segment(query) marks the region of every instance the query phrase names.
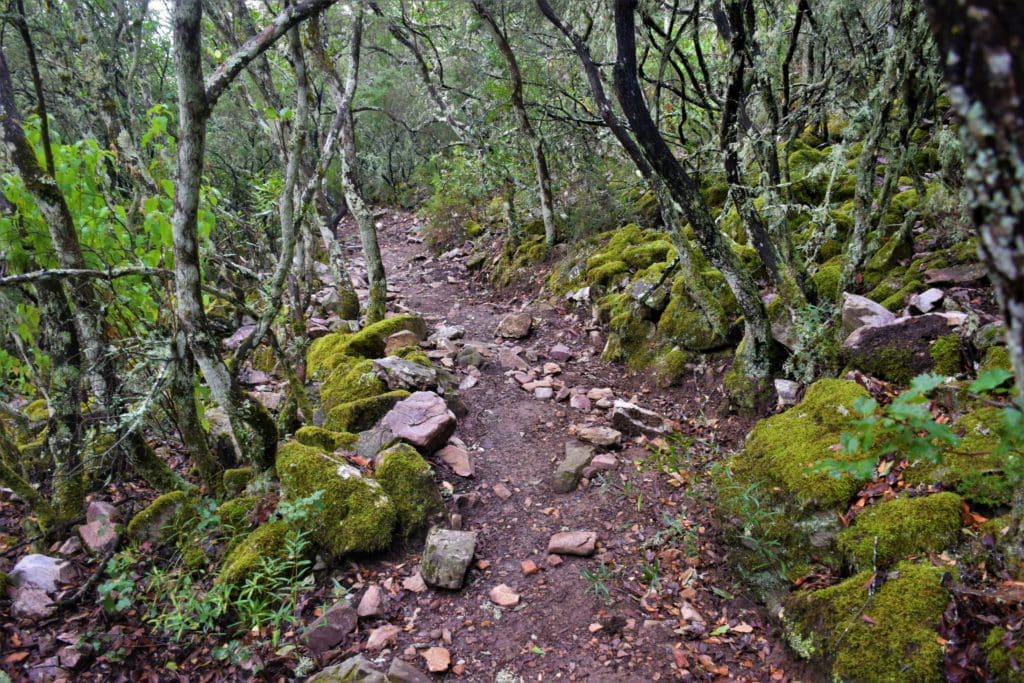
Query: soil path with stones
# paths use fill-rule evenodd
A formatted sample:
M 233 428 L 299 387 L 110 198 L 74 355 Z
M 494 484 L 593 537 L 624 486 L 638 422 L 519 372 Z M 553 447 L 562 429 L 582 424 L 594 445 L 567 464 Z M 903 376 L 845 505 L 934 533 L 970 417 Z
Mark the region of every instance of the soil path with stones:
M 735 444 L 751 423 L 715 418 L 717 376 L 723 368 L 701 366 L 684 385 L 665 392 L 602 362 L 584 320 L 523 293 L 495 291 L 467 270 L 461 253 L 432 258 L 418 237 L 419 222 L 410 213 L 379 214 L 380 239 L 389 278 L 393 308 L 414 310 L 426 319 L 431 333 L 443 325 L 461 325 L 466 335 L 450 344 L 449 353 L 430 352 L 436 363 L 452 365 L 453 348 L 476 347 L 485 358 L 479 373 L 456 362 L 450 371 L 476 385 L 459 392 L 468 414 L 460 417 L 456 433 L 472 456 L 474 477 L 459 477 L 435 456 L 434 467 L 451 492 L 464 529 L 477 532 L 476 558 L 460 591 L 425 590 L 415 581 L 417 555 L 362 564 L 357 585 L 379 583 L 392 595 L 385 617 L 363 625 L 363 634 L 386 623 L 402 628 L 389 653 L 425 671 L 427 648 L 444 647 L 451 653 L 450 680 L 511 681 L 791 680 L 801 673 L 763 614 L 731 577 L 705 502 L 686 483 L 715 452 Z M 552 477 L 578 424 L 607 424 L 606 410 L 592 405 L 589 413 L 523 389 L 498 358 L 516 350 L 529 367 L 541 369 L 555 343 L 569 347 L 573 360 L 557 362 L 562 372 L 554 377 L 568 387 L 611 388 L 616 398 L 630 399 L 679 421 L 683 433 L 691 434 L 695 462 L 681 463 L 674 481 L 650 466 L 650 451 L 632 440 L 613 452 L 616 468 L 564 495 L 552 491 Z M 548 558 L 548 541 L 554 533 L 580 530 L 597 532 L 597 552 L 591 557 Z M 533 332 L 524 340 L 502 341 L 494 333 L 504 315 L 522 310 L 534 316 Z M 491 590 L 503 583 L 521 597 L 516 607 L 500 608 L 490 600 Z M 389 652 L 365 653 L 387 664 Z M 700 430 L 717 432 L 717 438 L 701 438 Z M 666 531 L 666 519 L 677 519 L 674 530 Z M 658 591 L 648 591 L 653 575 Z

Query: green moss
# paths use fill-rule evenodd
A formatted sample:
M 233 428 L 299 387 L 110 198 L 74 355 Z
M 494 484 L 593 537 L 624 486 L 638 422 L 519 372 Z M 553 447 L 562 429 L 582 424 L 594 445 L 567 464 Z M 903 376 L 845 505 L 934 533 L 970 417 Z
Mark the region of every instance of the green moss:
M 635 270 L 641 270 L 647 268 L 656 263 L 668 261 L 674 259 L 676 254 L 675 249 L 669 241 L 662 239 L 628 247 L 621 254 L 621 260 Z
M 375 478 L 394 503 L 397 511 L 399 527 L 406 536 L 420 531 L 426 528 L 431 519 L 444 511 L 444 504 L 434 478 L 433 470 L 429 464 L 413 447 L 406 444 L 399 444 L 381 452 L 378 456 L 380 464 L 375 471 Z
M 35 422 L 44 421 L 49 418 L 49 409 L 46 399 L 37 399 L 28 404 L 23 411 L 26 416 L 31 420 Z
M 602 355 L 603 360 L 611 362 L 625 362 L 630 369 L 639 370 L 649 364 L 652 350 L 652 342 L 656 329 L 653 323 L 642 318 L 637 312 L 627 309 L 612 318 L 609 324 L 609 333 L 607 342 Z
M 895 235 L 888 240 L 868 261 L 865 267 L 864 280 L 868 287 L 874 287 L 876 283 L 900 267 L 901 262 L 905 261 L 913 256 L 913 245 L 912 240 L 904 239 L 899 235 Z
M 607 286 L 614 283 L 623 275 L 629 272 L 629 268 L 627 264 L 620 260 L 613 260 L 592 269 L 588 267 L 586 278 L 588 283 L 592 286 Z
M 984 357 L 979 366 L 978 370 L 979 374 L 990 370 L 999 369 L 1012 371 L 1012 363 L 1006 347 L 1002 346 L 990 346 L 985 353 Z
M 963 366 L 960 337 L 954 333 L 936 339 L 929 351 L 934 364 L 934 371 L 938 374 L 953 376 L 961 373 Z
M 478 222 L 474 220 L 470 220 L 465 223 L 464 229 L 467 239 L 474 239 L 484 233 L 484 227 Z
M 225 491 L 225 495 L 229 498 L 236 496 L 244 490 L 252 480 L 254 476 L 254 472 L 252 468 L 246 467 L 226 469 L 222 476 L 223 484 Z
M 345 362 L 349 362 L 345 353 L 345 346 L 350 333 L 337 332 L 320 337 L 312 342 L 306 356 L 307 372 L 310 377 L 315 377 L 321 374 L 325 375 L 338 364 Z
M 839 547 L 854 568 L 861 570 L 874 566 L 875 561 L 882 567 L 894 560 L 915 554 L 946 549 L 956 543 L 961 525 L 961 497 L 953 493 L 944 492 L 917 498 L 901 498 L 871 506 L 859 514 L 852 525 L 839 533 Z
M 295 500 L 307 497 L 317 491 L 323 491 L 323 508 L 308 521 L 313 539 L 327 552 L 336 557 L 355 552 L 371 552 L 386 548 L 390 543 L 397 518 L 395 505 L 377 481 L 365 477 L 345 460 L 331 456 L 318 449 L 305 446 L 297 442 L 290 442 L 281 447 L 277 461 L 282 493 L 286 499 Z
M 321 402 L 324 410 L 328 411 L 333 407 L 341 404 L 374 397 L 386 392 L 388 386 L 373 372 L 373 361 L 368 358 L 337 366 L 323 382 L 321 388 Z
M 319 448 L 327 452 L 331 452 L 341 449 L 349 450 L 353 448 L 358 440 L 358 435 L 347 432 L 338 432 L 311 425 L 305 425 L 296 432 L 295 438 L 304 445 Z
M 362 399 L 339 405 L 334 407 L 327 413 L 324 424 L 325 429 L 336 432 L 346 432 L 357 433 L 371 428 L 379 420 L 398 402 L 408 397 L 410 392 L 402 390 L 396 390 L 373 397 Z
M 346 363 L 345 357 L 378 358 L 384 355 L 387 337 L 400 331 L 411 331 L 423 339 L 427 334 L 426 324 L 421 317 L 411 314 L 404 314 L 389 318 L 370 325 L 355 333 L 336 333 L 324 336 L 314 341 L 307 353 L 307 370 L 310 376 L 323 375 Z
M 217 578 L 218 583 L 239 587 L 258 569 L 263 558 L 284 558 L 288 528 L 285 523 L 278 521 L 263 524 L 239 542 L 227 555 L 222 563 Z
M 704 352 L 723 347 L 728 343 L 728 330 L 714 330 L 703 312 L 690 296 L 684 278 L 678 276 L 673 283 L 668 304 L 658 321 L 658 334 L 667 343 L 687 351 Z M 736 302 L 724 279 L 716 269 L 702 272 L 701 276 L 713 297 L 723 308 L 728 320 L 735 319 L 739 314 Z
M 989 633 L 984 642 L 983 648 L 986 654 L 989 680 L 1005 683 L 1024 683 L 1024 668 L 1020 668 L 1024 661 L 1024 642 L 1018 637 L 1010 637 L 1007 642 L 1014 643 L 1009 647 L 1003 642 L 1008 632 L 1004 627 L 995 627 Z M 1016 667 L 1012 662 L 1016 662 Z
M 254 496 L 247 496 L 230 500 L 223 503 L 217 508 L 216 513 L 220 521 L 220 525 L 229 537 L 235 537 L 248 530 L 251 524 L 251 514 L 261 498 Z
M 835 586 L 812 592 L 798 592 L 789 600 L 786 610 L 788 630 L 810 651 L 821 653 L 831 660 L 833 679 L 845 681 L 912 681 L 925 683 L 942 681 L 943 648 L 938 641 L 936 628 L 949 601 L 949 593 L 942 585 L 943 570 L 929 566 L 903 562 L 898 564 L 872 596 L 868 591 L 873 579 L 871 570 L 860 573 Z
M 187 492 L 178 490 L 163 494 L 153 501 L 149 506 L 138 513 L 130 520 L 126 529 L 129 537 L 138 542 L 149 540 L 159 541 L 164 539 L 164 530 L 172 527 L 182 518 L 193 515 L 195 511 L 195 501 Z
M 908 384 L 917 373 L 910 366 L 913 356 L 913 351 L 907 348 L 893 345 L 878 350 L 871 356 L 859 356 L 856 360 L 858 369 L 885 380 L 899 384 Z
M 432 368 L 433 365 L 429 358 L 421 348 L 417 346 L 406 346 L 395 351 L 393 355 L 426 368 Z
M 838 256 L 821 265 L 812 276 L 816 291 L 820 297 L 833 302 L 838 302 L 840 295 L 838 288 L 841 275 L 842 261 L 841 257 Z
M 659 386 L 665 387 L 670 386 L 686 374 L 686 366 L 694 360 L 695 354 L 685 351 L 676 345 L 666 350 L 660 351 L 656 356 L 652 364 L 652 369 Z

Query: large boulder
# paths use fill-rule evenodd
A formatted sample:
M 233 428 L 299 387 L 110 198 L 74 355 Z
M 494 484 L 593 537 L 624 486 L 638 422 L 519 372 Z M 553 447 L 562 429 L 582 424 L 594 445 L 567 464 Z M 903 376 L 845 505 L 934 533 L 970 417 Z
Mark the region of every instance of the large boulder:
M 260 568 L 263 559 L 282 559 L 285 555 L 288 526 L 280 520 L 263 524 L 242 539 L 225 557 L 221 564 L 217 579 L 217 583 L 240 587 Z
M 444 503 L 437 486 L 431 466 L 414 448 L 406 444 L 398 444 L 379 453 L 375 459 L 375 478 L 394 503 L 397 511 L 399 528 L 408 536 L 425 528 L 429 522 L 444 513 Z
M 841 338 L 846 339 L 855 331 L 866 326 L 877 326 L 889 324 L 896 320 L 896 316 L 880 304 L 864 296 L 843 292 L 841 312 Z
M 191 513 L 195 508 L 195 499 L 183 491 L 172 491 L 158 497 L 147 507 L 138 513 L 132 518 L 127 526 L 128 536 L 133 540 L 140 543 L 146 541 L 163 542 L 174 533 L 174 522 L 183 516 Z
M 418 363 L 393 356 L 383 358 L 372 361 L 373 373 L 392 390 L 402 389 L 413 391 L 434 391 L 438 385 L 438 379 L 437 372 L 431 367 L 425 367 Z
M 51 594 L 56 592 L 59 584 L 70 583 L 74 577 L 74 570 L 69 562 L 59 559 L 40 554 L 30 554 L 18 561 L 7 577 L 10 584 L 15 587 L 32 586 Z
M 402 390 L 396 390 L 368 398 L 356 400 L 333 407 L 326 414 L 323 427 L 329 431 L 357 433 L 370 429 L 399 402 L 409 397 L 409 392 Z
M 851 366 L 885 380 L 906 385 L 917 374 L 934 371 L 946 374 L 956 374 L 962 367 L 961 343 L 956 331 L 962 321 L 961 317 L 950 314 L 933 313 L 925 315 L 899 318 L 884 325 L 866 326 L 855 330 L 841 345 L 847 363 Z
M 441 397 L 431 392 L 419 391 L 400 401 L 383 417 L 382 424 L 397 437 L 411 444 L 423 453 L 427 454 L 432 453 L 442 447 L 455 430 L 457 419 Z
M 472 532 L 458 531 L 435 528 L 429 532 L 421 561 L 420 572 L 425 582 L 432 586 L 456 590 L 461 588 L 466 572 L 474 554 L 476 542 L 476 534 Z
M 402 314 L 367 326 L 361 330 L 352 334 L 341 332 L 327 335 L 314 341 L 307 354 L 307 371 L 310 376 L 324 376 L 349 358 L 377 358 L 384 355 L 388 340 L 393 334 L 403 331 L 412 332 L 420 341 L 426 337 L 427 330 L 425 322 L 418 316 L 410 314 Z
M 281 482 L 282 493 L 287 500 L 300 500 L 322 490 L 322 510 L 311 517 L 308 522 L 314 540 L 330 555 L 337 557 L 354 552 L 371 552 L 386 548 L 390 543 L 398 517 L 396 507 L 379 482 L 366 477 L 345 460 L 293 441 L 285 444 L 280 448 L 277 460 L 277 472 Z

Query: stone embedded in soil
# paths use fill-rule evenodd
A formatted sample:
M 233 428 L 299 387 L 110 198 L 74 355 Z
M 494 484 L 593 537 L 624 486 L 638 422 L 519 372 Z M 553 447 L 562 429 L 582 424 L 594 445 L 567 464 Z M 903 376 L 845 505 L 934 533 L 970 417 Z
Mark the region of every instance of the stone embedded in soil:
M 610 471 L 616 468 L 618 464 L 617 458 L 613 455 L 609 453 L 602 453 L 595 456 L 591 461 L 588 467 L 583 470 L 582 476 L 586 478 L 591 478 L 595 473 Z
M 428 534 L 421 560 L 420 574 L 425 582 L 431 586 L 456 590 L 462 587 L 466 572 L 472 560 L 476 544 L 476 533 L 435 528 Z
M 460 325 L 444 325 L 437 328 L 434 333 L 428 337 L 428 341 L 455 340 L 463 338 L 466 331 L 464 327 Z
M 512 495 L 512 493 L 507 486 L 501 483 L 497 483 L 492 488 L 493 492 L 500 498 L 504 500 L 509 499 Z
M 557 362 L 565 362 L 569 360 L 573 357 L 572 351 L 565 345 L 560 343 L 552 346 L 547 353 L 548 357 Z
M 615 400 L 613 405 L 612 420 L 612 425 L 623 433 L 630 435 L 643 435 L 649 437 L 658 437 L 670 433 L 673 429 L 671 422 L 663 416 L 653 411 L 641 407 L 631 402 L 620 400 Z
M 72 565 L 67 561 L 40 554 L 30 554 L 18 561 L 8 575 L 8 579 L 11 585 L 16 587 L 33 586 L 50 593 L 56 592 L 59 583 L 70 583 L 74 577 L 74 571 Z
M 375 668 L 371 662 L 361 655 L 357 655 L 344 661 L 340 664 L 327 667 L 307 679 L 307 683 L 335 683 L 339 681 L 357 681 L 361 683 L 388 683 L 388 677 Z
M 552 567 L 556 567 L 563 564 L 564 560 L 560 556 L 553 554 L 549 554 L 545 559 L 546 564 Z
M 557 363 L 551 362 L 546 362 L 542 368 L 543 374 L 548 375 L 556 375 L 561 373 L 562 371 L 561 367 Z
M 547 551 L 550 554 L 585 556 L 591 555 L 595 552 L 597 536 L 595 532 L 585 531 L 558 532 L 550 538 Z
M 90 523 L 98 521 L 112 523 L 116 523 L 121 521 L 120 515 L 115 506 L 108 502 L 104 501 L 93 501 L 88 504 L 86 514 L 86 522 Z
M 474 468 L 470 454 L 464 449 L 454 445 L 448 445 L 437 452 L 437 456 L 443 462 L 450 467 L 457 476 L 469 478 L 474 476 Z
M 607 387 L 603 388 L 592 388 L 586 392 L 586 397 L 592 401 L 609 400 L 613 398 L 614 394 L 612 389 Z
M 361 598 L 356 610 L 357 616 L 364 618 L 383 616 L 386 610 L 386 600 L 384 591 L 377 585 L 371 585 L 366 590 Z
M 56 611 L 56 605 L 44 589 L 29 585 L 9 589 L 8 594 L 11 598 L 10 614 L 13 618 L 34 621 L 51 616 Z
M 576 434 L 579 439 L 602 447 L 613 447 L 621 444 L 622 434 L 618 430 L 604 426 L 588 425 L 578 429 Z
M 539 387 L 534 389 L 534 397 L 539 400 L 549 400 L 553 398 L 554 394 L 553 389 L 549 387 Z
M 424 453 L 432 453 L 442 446 L 456 429 L 456 418 L 439 395 L 429 392 L 419 391 L 400 401 L 383 418 L 382 423 L 397 437 L 408 442 Z
M 345 601 L 341 601 L 326 610 L 323 615 L 310 623 L 304 635 L 305 643 L 315 655 L 319 656 L 341 643 L 348 634 L 355 630 L 358 620 L 357 611 Z
M 569 400 L 569 405 L 574 408 L 583 412 L 588 412 L 593 408 L 590 400 L 585 394 L 573 394 Z
M 437 371 L 414 362 L 393 356 L 372 360 L 373 373 L 379 378 L 384 381 L 390 390 L 433 391 L 438 385 Z
M 498 324 L 495 334 L 500 337 L 508 339 L 519 339 L 527 337 L 530 333 L 533 322 L 532 316 L 528 313 L 511 313 L 505 316 Z
M 520 563 L 521 570 L 524 576 L 530 576 L 535 574 L 539 572 L 539 568 L 533 560 L 525 560 Z
M 442 647 L 431 647 L 420 653 L 420 656 L 425 660 L 428 670 L 432 673 L 442 673 L 448 670 L 451 664 L 451 656 L 448 650 Z
M 417 571 L 416 573 L 403 580 L 402 585 L 404 589 L 415 593 L 419 593 L 426 590 L 427 586 L 421 574 Z
M 87 550 L 93 555 L 102 555 L 108 552 L 116 546 L 119 540 L 114 523 L 97 520 L 79 527 L 78 532 Z
M 500 584 L 489 591 L 489 599 L 498 606 L 508 608 L 518 606 L 521 596 L 506 584 Z
M 509 349 L 504 349 L 499 352 L 498 361 L 502 369 L 509 370 L 519 370 L 524 372 L 528 371 L 530 367 L 528 363 L 515 352 Z
M 374 652 L 395 644 L 402 630 L 397 626 L 388 624 L 371 630 L 370 632 L 365 647 L 368 651 Z
M 396 657 L 392 662 L 388 670 L 388 677 L 391 683 L 430 683 L 433 679 L 428 676 L 411 664 L 401 659 Z
M 400 349 L 409 346 L 417 346 L 422 339 L 415 332 L 404 330 L 390 335 L 387 339 L 385 345 L 385 355 L 389 356 Z
M 565 443 L 565 457 L 558 467 L 552 481 L 552 489 L 557 493 L 568 493 L 574 490 L 579 483 L 583 470 L 589 465 L 595 454 L 594 447 L 576 440 L 570 440 Z
M 479 381 L 477 377 L 470 375 L 465 377 L 460 383 L 458 387 L 460 391 L 465 391 L 473 388 L 477 385 Z

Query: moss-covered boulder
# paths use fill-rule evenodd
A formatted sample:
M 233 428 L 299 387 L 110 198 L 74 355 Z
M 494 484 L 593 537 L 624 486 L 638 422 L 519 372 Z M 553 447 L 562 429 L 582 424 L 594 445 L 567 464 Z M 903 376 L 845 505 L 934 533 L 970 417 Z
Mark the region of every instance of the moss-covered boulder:
M 369 429 L 399 402 L 410 396 L 409 392 L 402 390 L 398 390 L 367 398 L 361 399 L 335 406 L 325 415 L 324 428 L 330 431 L 356 433 Z
M 216 512 L 221 528 L 227 536 L 234 538 L 246 532 L 251 524 L 251 514 L 260 500 L 258 496 L 245 496 L 226 501 L 216 508 Z
M 180 519 L 195 514 L 196 500 L 189 493 L 182 491 L 172 491 L 157 498 L 147 507 L 135 515 L 129 522 L 126 529 L 129 537 L 136 542 L 150 541 L 157 542 L 164 542 L 174 534 L 176 524 Z
M 999 369 L 1008 371 L 1012 371 L 1012 363 L 1008 351 L 1006 347 L 993 345 L 984 352 L 984 356 L 978 368 L 979 374 L 987 371 Z
M 247 467 L 233 468 L 225 470 L 222 476 L 223 485 L 226 497 L 231 498 L 240 494 L 249 484 L 253 479 L 255 475 L 255 471 L 251 468 Z
M 947 374 L 957 374 L 962 366 L 962 355 L 953 324 L 959 321 L 944 314 L 927 314 L 918 316 L 901 318 L 892 323 L 880 326 L 866 326 L 856 330 L 843 341 L 842 349 L 845 361 L 851 366 L 885 380 L 901 384 L 908 384 L 913 377 L 919 374 L 938 370 L 938 363 Z
M 283 496 L 289 500 L 299 500 L 322 490 L 323 508 L 310 519 L 309 524 L 313 539 L 328 553 L 336 557 L 355 552 L 370 552 L 383 549 L 389 545 L 397 519 L 397 512 L 394 504 L 379 482 L 363 476 L 361 472 L 346 461 L 314 448 L 293 441 L 282 446 L 278 453 L 277 468 Z
M 284 557 L 288 527 L 284 522 L 276 521 L 263 524 L 239 542 L 227 555 L 221 564 L 216 582 L 233 586 L 241 586 L 259 568 L 262 558 L 280 558 Z
M 406 536 L 423 531 L 432 520 L 443 513 L 444 505 L 430 465 L 413 447 L 407 444 L 399 444 L 383 451 L 375 458 L 376 464 L 374 476 L 394 503 L 398 516 L 398 526 Z
M 840 532 L 838 539 L 840 548 L 849 563 L 859 571 L 876 565 L 885 566 L 894 560 L 925 552 L 943 550 L 956 543 L 961 525 L 961 497 L 950 491 L 916 498 L 901 498 L 872 506 L 859 514 L 851 526 Z
M 885 581 L 871 592 L 875 579 L 871 570 L 864 571 L 834 586 L 817 591 L 796 593 L 788 600 L 784 615 L 789 643 L 796 652 L 806 657 L 822 658 L 829 662 L 833 679 L 843 681 L 911 681 L 924 683 L 942 681 L 943 648 L 935 631 L 951 597 L 942 584 L 943 570 L 931 566 L 902 562 L 881 577 Z
M 331 452 L 341 449 L 353 449 L 358 441 L 358 435 L 347 432 L 339 432 L 311 425 L 305 425 L 296 431 L 295 438 L 304 445 L 319 448 L 327 452 Z
M 369 359 L 351 359 L 346 356 L 346 361 L 336 366 L 322 383 L 320 394 L 323 410 L 328 411 L 335 406 L 363 399 L 375 397 L 387 391 L 387 386 L 375 373 L 373 367 L 373 361 Z
M 659 335 L 668 344 L 687 351 L 704 352 L 720 348 L 728 344 L 728 329 L 715 330 L 704 313 L 689 294 L 688 283 L 681 277 L 677 277 L 672 286 L 668 304 L 657 325 Z M 727 320 L 732 321 L 738 316 L 738 306 L 722 275 L 716 269 L 702 272 L 703 285 L 708 289 L 716 303 L 721 305 Z
M 411 314 L 404 314 L 383 320 L 367 326 L 358 332 L 349 334 L 341 332 L 327 335 L 314 341 L 307 354 L 307 371 L 310 376 L 323 376 L 345 362 L 347 357 L 374 358 L 384 355 L 387 338 L 397 332 L 405 330 L 413 332 L 421 339 L 425 338 L 427 333 L 426 324 L 421 317 Z

